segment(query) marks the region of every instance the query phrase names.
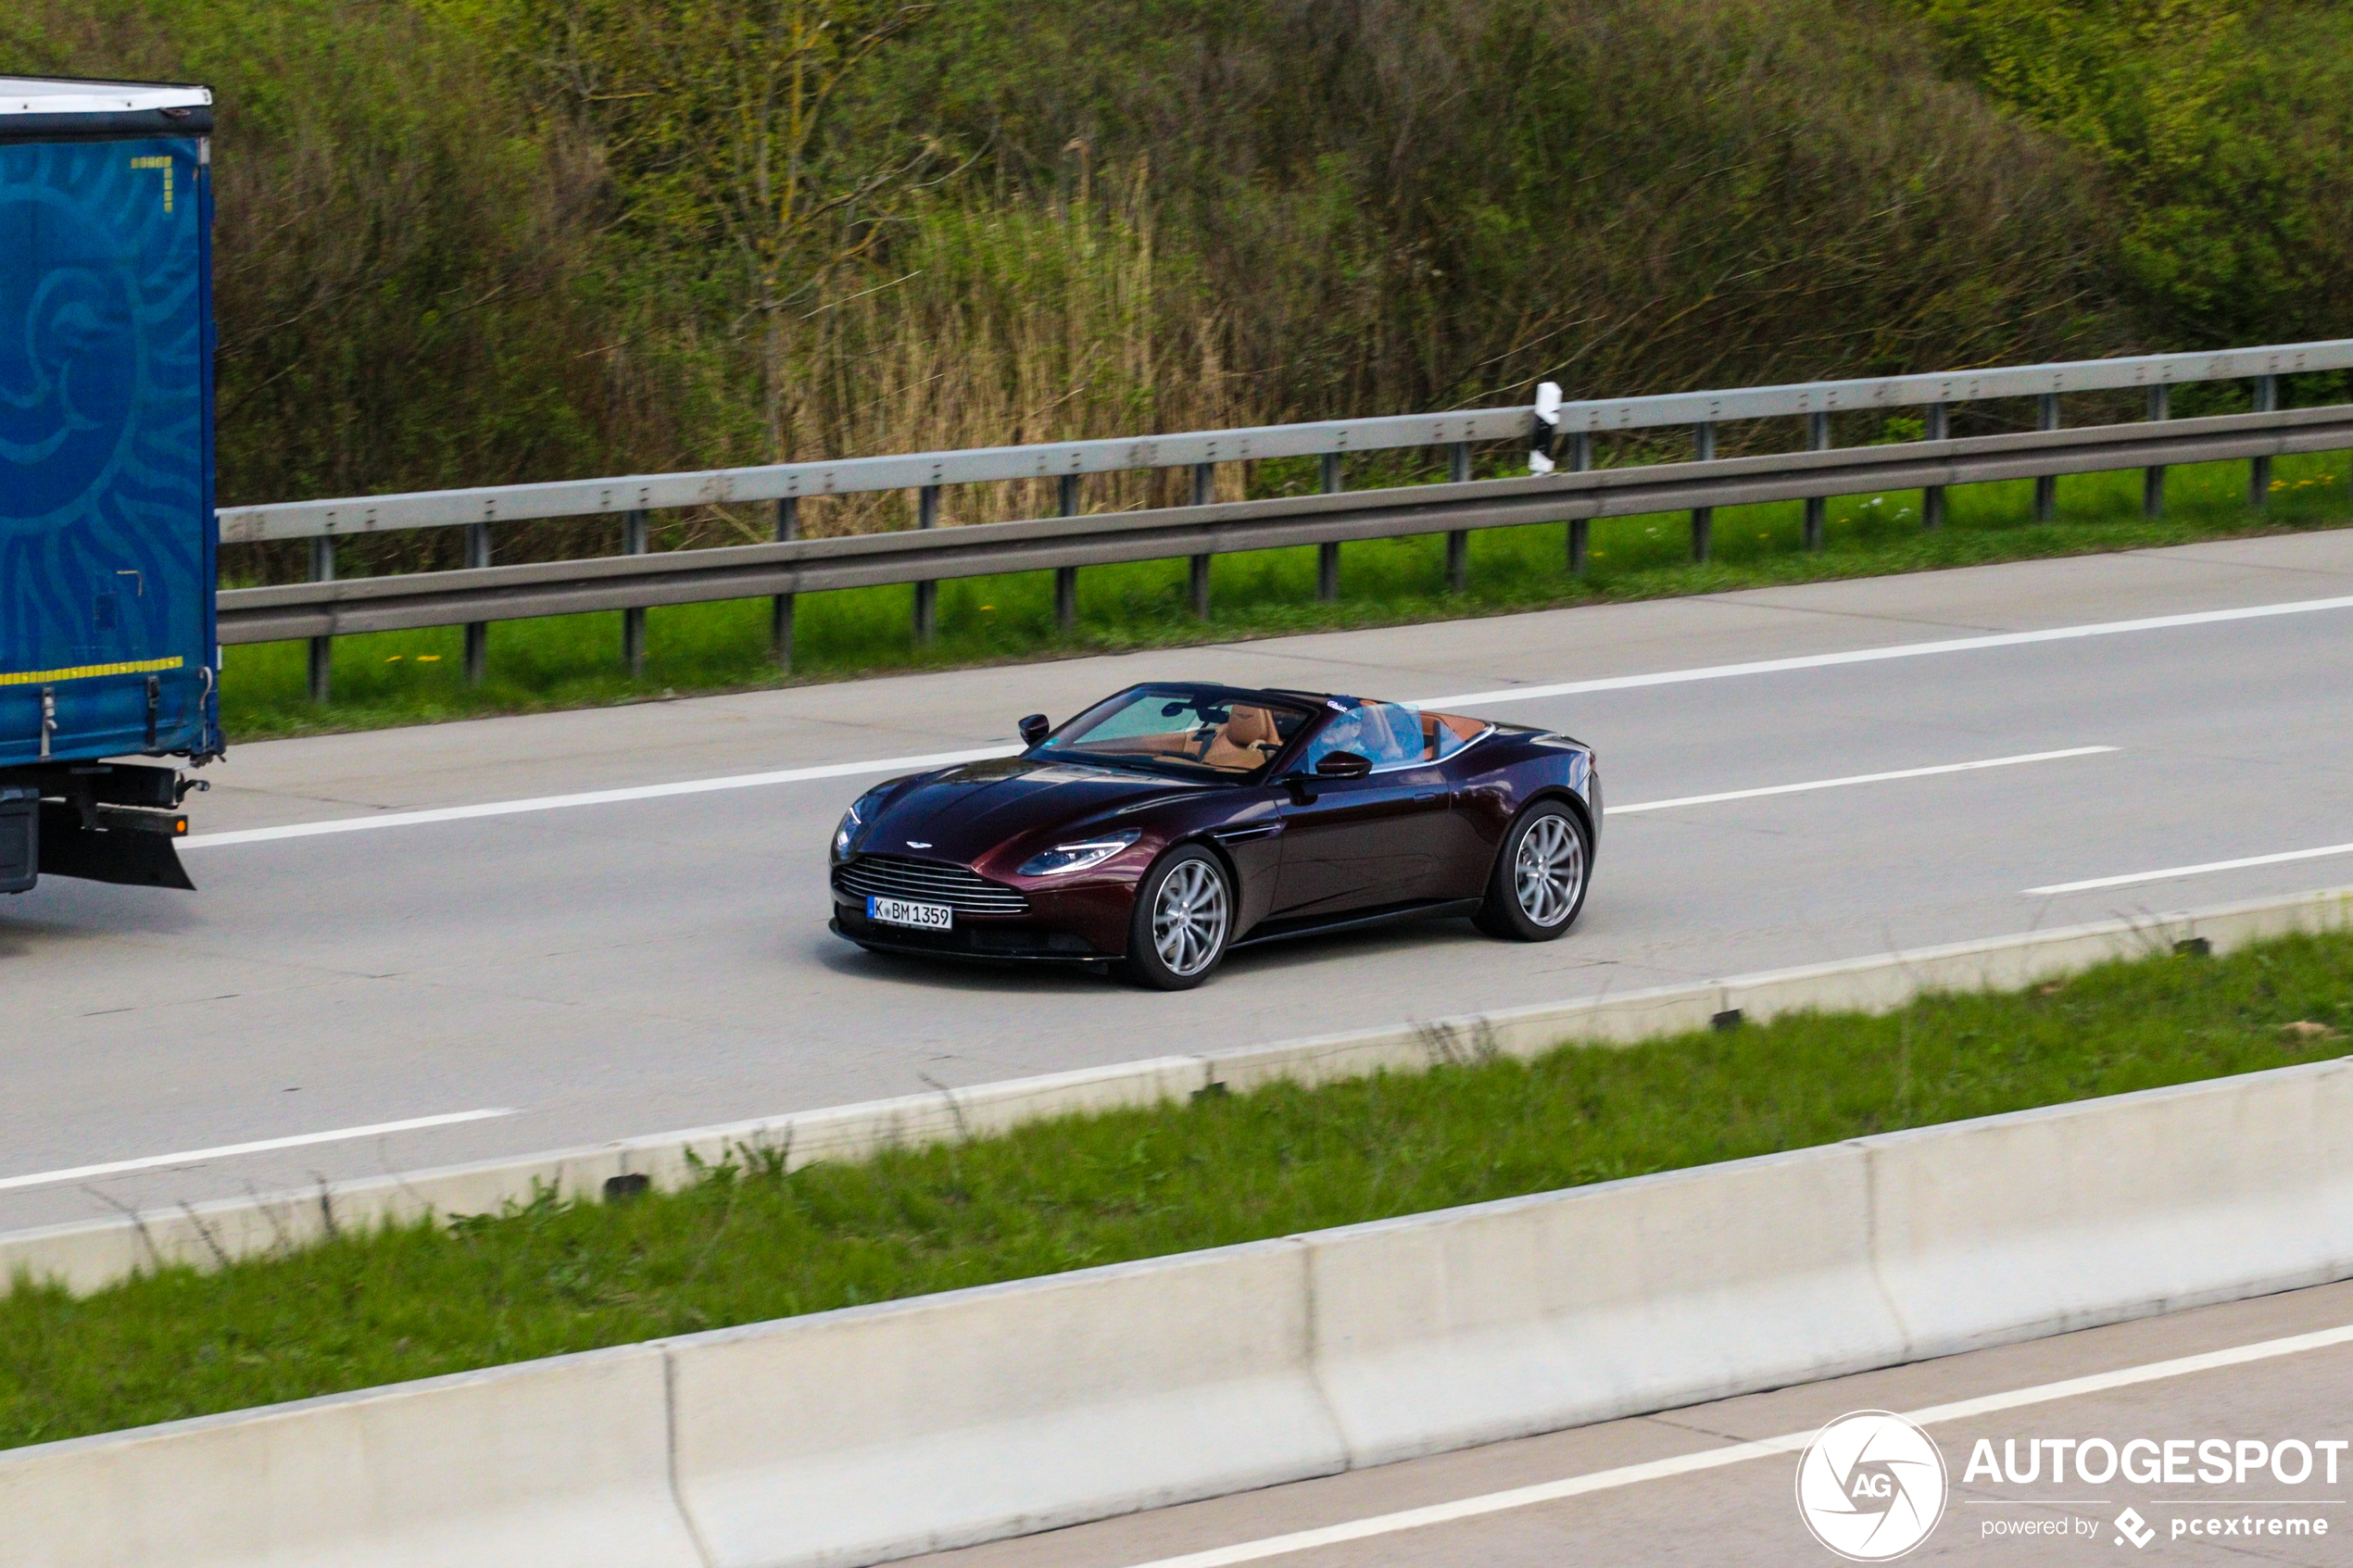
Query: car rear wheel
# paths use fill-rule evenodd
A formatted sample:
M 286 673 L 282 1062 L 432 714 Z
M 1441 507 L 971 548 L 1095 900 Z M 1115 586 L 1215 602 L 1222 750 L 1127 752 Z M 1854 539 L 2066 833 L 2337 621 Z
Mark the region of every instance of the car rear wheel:
M 1222 960 L 1231 935 L 1235 904 L 1232 887 L 1221 861 L 1206 850 L 1188 845 L 1167 854 L 1147 874 L 1139 887 L 1132 916 L 1126 972 L 1136 984 L 1160 990 L 1186 989 L 1202 984 Z
M 1484 901 L 1475 919 L 1481 929 L 1497 937 L 1525 941 L 1547 941 L 1564 935 L 1575 922 L 1585 898 L 1592 859 L 1590 836 L 1580 818 L 1558 801 L 1542 801 L 1524 811 L 1508 831 L 1491 876 Z

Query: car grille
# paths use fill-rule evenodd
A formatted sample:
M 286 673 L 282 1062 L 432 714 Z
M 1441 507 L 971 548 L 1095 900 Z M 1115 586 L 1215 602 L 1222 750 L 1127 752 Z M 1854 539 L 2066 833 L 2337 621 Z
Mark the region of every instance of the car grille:
M 868 854 L 837 869 L 833 874 L 836 887 L 857 897 L 882 896 L 946 905 L 961 912 L 1002 915 L 1028 913 L 1029 902 L 1018 890 L 988 881 L 963 866 Z

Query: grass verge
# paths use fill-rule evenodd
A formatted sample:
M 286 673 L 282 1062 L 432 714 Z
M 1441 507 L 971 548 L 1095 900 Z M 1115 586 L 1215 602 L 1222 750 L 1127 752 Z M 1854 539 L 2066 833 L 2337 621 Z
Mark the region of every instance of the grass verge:
M 1307 1089 L 1286 1085 L 1175 1106 L 1041 1123 L 1009 1135 L 784 1173 L 771 1160 L 717 1169 L 692 1189 L 610 1205 L 541 1203 L 502 1215 L 388 1230 L 204 1274 L 175 1269 L 76 1300 L 55 1289 L 21 1287 L 0 1302 L 0 1448 L 684 1333 L 1215 1246 L 1828 1143 L 1843 1138 L 2290 1064 L 2336 1055 L 2353 1021 L 2353 936 L 2288 938 L 2219 960 L 2163 957 L 2114 964 L 2020 995 L 1931 997 L 1889 1017 L 1806 1016 L 1616 1049 L 1567 1048 L 1531 1062 L 1491 1059 Z
M 2144 519 L 2138 471 L 2065 479 L 2057 521 L 2032 522 L 2032 481 L 1955 488 L 1944 529 L 1922 532 L 1917 493 L 1833 501 L 1821 552 L 1801 550 L 1802 508 L 1794 503 L 1719 510 L 1713 561 L 1692 563 L 1684 514 L 1606 520 L 1593 524 L 1588 573 L 1568 573 L 1561 524 L 1475 533 L 1466 592 L 1446 591 L 1442 535 L 1352 544 L 1344 550 L 1340 598 L 1327 605 L 1315 599 L 1315 551 L 1308 547 L 1220 556 L 1213 567 L 1213 616 L 1205 622 L 1191 618 L 1182 559 L 1082 571 L 1076 629 L 1065 633 L 1054 625 L 1051 572 L 943 583 L 937 641 L 920 648 L 912 640 L 911 590 L 898 586 L 802 596 L 797 608 L 797 682 L 1383 625 L 2158 546 L 2342 524 L 2348 517 L 2347 454 L 2281 460 L 2268 515 L 2244 506 L 2244 462 L 2171 470 L 2166 517 Z M 233 741 L 787 684 L 768 660 L 768 603 L 763 599 L 652 610 L 646 675 L 633 681 L 620 664 L 621 617 L 615 613 L 501 623 L 492 629 L 486 680 L 478 687 L 463 683 L 459 629 L 347 637 L 335 643 L 332 705 L 308 702 L 304 645 L 271 644 L 228 649 L 222 684 L 224 723 Z

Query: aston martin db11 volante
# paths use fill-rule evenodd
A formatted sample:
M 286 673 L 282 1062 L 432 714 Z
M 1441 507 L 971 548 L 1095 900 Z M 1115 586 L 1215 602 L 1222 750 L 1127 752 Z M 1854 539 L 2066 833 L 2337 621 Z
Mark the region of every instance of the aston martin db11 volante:
M 1346 696 L 1153 683 L 1119 692 L 1054 729 L 1041 714 L 1022 720 L 1020 755 L 899 778 L 863 794 L 843 816 L 832 842 L 833 930 L 867 949 L 1001 960 L 1116 964 L 1142 985 L 1173 990 L 1201 984 L 1233 947 L 1407 918 L 1466 914 L 1496 937 L 1539 942 L 1561 936 L 1577 919 L 1588 890 L 1603 812 L 1593 750 L 1562 734 Z

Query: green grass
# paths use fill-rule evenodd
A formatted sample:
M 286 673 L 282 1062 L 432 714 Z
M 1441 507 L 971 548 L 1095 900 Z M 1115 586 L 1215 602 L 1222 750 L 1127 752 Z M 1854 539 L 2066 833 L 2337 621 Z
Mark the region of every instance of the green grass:
M 1081 571 L 1078 627 L 1066 634 L 1053 625 L 1051 573 L 1030 573 L 942 583 L 939 638 L 927 649 L 912 643 L 910 589 L 896 587 L 804 595 L 798 600 L 796 682 L 1409 622 L 2171 544 L 2343 523 L 2349 516 L 2345 454 L 2281 461 L 2277 492 L 2265 518 L 2243 507 L 2244 463 L 2173 470 L 2164 519 L 2142 519 L 2138 471 L 2063 480 L 2057 521 L 2032 522 L 2030 482 L 1966 487 L 1950 492 L 1948 525 L 1933 534 L 1919 529 L 1918 493 L 1832 502 L 1823 551 L 1802 552 L 1800 506 L 1789 504 L 1719 510 L 1711 563 L 1691 562 L 1686 515 L 1605 520 L 1593 524 L 1590 570 L 1582 579 L 1568 574 L 1561 524 L 1474 533 L 1467 591 L 1447 593 L 1441 535 L 1346 546 L 1339 601 L 1317 603 L 1312 546 L 1218 557 L 1213 567 L 1213 617 L 1205 624 L 1189 616 L 1182 559 Z M 494 625 L 486 680 L 477 688 L 464 684 L 458 629 L 347 637 L 335 644 L 333 704 L 322 709 L 307 700 L 305 646 L 282 643 L 228 649 L 222 688 L 224 724 L 233 740 L 630 701 L 783 684 L 767 658 L 768 604 L 764 599 L 652 610 L 646 677 L 632 681 L 621 665 L 618 612 Z
M 1041 1123 L 1005 1135 L 780 1173 L 770 1161 L 720 1169 L 692 1189 L 606 1206 L 544 1203 L 501 1216 L 349 1237 L 282 1258 L 143 1277 L 82 1299 L 24 1286 L 0 1302 L 0 1448 L 649 1338 L 1237 1242 L 1810 1146 L 1885 1131 L 2280 1066 L 2337 1054 L 2353 1022 L 2353 937 L 2290 938 L 2221 959 L 2164 957 L 2117 964 L 2021 995 L 1934 997 L 1888 1017 L 1806 1016 L 1617 1049 L 1567 1048 L 1537 1061 L 1477 1060 L 1308 1089 L 1287 1085 L 1169 1107 Z

